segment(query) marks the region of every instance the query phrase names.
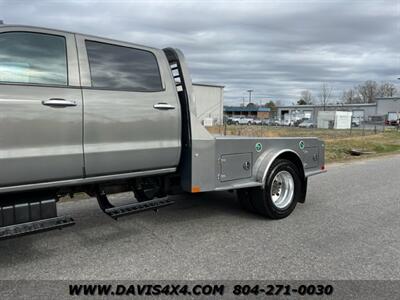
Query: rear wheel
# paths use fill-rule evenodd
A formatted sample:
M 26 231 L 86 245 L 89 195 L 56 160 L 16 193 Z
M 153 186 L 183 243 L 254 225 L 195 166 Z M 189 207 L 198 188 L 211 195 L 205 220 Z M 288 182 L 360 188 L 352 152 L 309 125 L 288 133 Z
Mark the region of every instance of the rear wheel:
M 298 169 L 291 161 L 283 159 L 277 159 L 272 165 L 267 175 L 266 184 L 264 189 L 258 188 L 250 188 L 246 194 L 243 190 L 241 198 L 238 191 L 239 199 L 242 205 L 247 209 L 272 219 L 279 219 L 284 218 L 291 214 L 295 208 L 297 203 L 300 199 L 302 194 L 302 183 L 301 176 Z

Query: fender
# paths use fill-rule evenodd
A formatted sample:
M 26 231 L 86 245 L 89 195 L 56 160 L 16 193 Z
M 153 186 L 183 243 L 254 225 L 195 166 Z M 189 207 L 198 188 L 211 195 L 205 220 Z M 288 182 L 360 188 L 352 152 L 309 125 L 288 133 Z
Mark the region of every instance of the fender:
M 285 153 L 290 153 L 295 155 L 301 163 L 300 155 L 299 157 L 298 153 L 290 149 L 283 149 L 277 152 L 273 150 L 270 150 L 263 153 L 257 160 L 254 166 L 256 181 L 262 183 L 262 187 L 264 190 L 265 186 L 266 178 L 269 170 L 273 162 L 281 155 Z M 302 166 L 301 170 L 303 178 L 305 178 L 304 168 Z

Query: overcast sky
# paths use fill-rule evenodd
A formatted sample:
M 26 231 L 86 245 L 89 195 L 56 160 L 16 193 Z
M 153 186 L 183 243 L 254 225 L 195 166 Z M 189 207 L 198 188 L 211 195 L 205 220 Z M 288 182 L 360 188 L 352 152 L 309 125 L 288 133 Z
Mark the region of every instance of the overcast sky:
M 369 0 L 283 1 L 94 1 L 90 0 L 68 1 L 21 0 L 7 1 L 0 0 L 0 18 L 9 24 L 23 24 L 56 28 L 109 37 L 157 47 L 173 46 L 184 50 L 194 82 L 215 83 L 225 85 L 225 104 L 238 104 L 249 97 L 246 90 L 253 89 L 256 102 L 264 102 L 271 99 L 289 104 L 298 100 L 301 91 L 308 88 L 317 97 L 321 83 L 326 82 L 334 88 L 334 95 L 340 96 L 344 88 L 349 88 L 366 80 L 387 81 L 393 82 L 400 88 L 400 58 L 400 0 L 377 1 Z

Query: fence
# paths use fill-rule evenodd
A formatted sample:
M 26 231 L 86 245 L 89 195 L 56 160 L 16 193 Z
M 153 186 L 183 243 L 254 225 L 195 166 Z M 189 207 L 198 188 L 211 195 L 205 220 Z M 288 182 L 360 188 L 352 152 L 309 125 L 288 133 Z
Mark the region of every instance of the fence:
M 264 137 L 285 137 L 314 136 L 326 139 L 344 138 L 354 136 L 365 136 L 377 134 L 387 131 L 399 131 L 399 126 L 389 126 L 385 124 L 385 118 L 378 118 L 376 117 L 360 122 L 352 122 L 352 126 L 348 129 L 327 129 L 317 128 L 314 126 L 310 128 L 291 126 L 268 126 L 263 124 L 255 125 L 231 125 L 225 124 L 220 126 L 216 126 L 208 128 L 211 133 L 219 135 L 253 136 Z

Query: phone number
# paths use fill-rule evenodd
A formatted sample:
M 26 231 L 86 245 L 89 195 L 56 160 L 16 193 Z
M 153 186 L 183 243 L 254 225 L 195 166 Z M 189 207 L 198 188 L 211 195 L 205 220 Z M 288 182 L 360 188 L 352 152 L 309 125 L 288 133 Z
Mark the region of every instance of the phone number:
M 295 287 L 290 286 L 292 285 L 281 285 L 277 284 L 275 285 L 268 285 L 264 287 L 260 287 L 259 285 L 252 286 L 248 285 L 235 285 L 233 290 L 233 294 L 238 296 L 245 295 L 243 296 L 252 295 L 264 295 L 268 296 L 289 295 L 311 296 L 314 295 L 318 296 L 321 295 L 332 295 L 334 290 L 332 285 L 302 285 Z

